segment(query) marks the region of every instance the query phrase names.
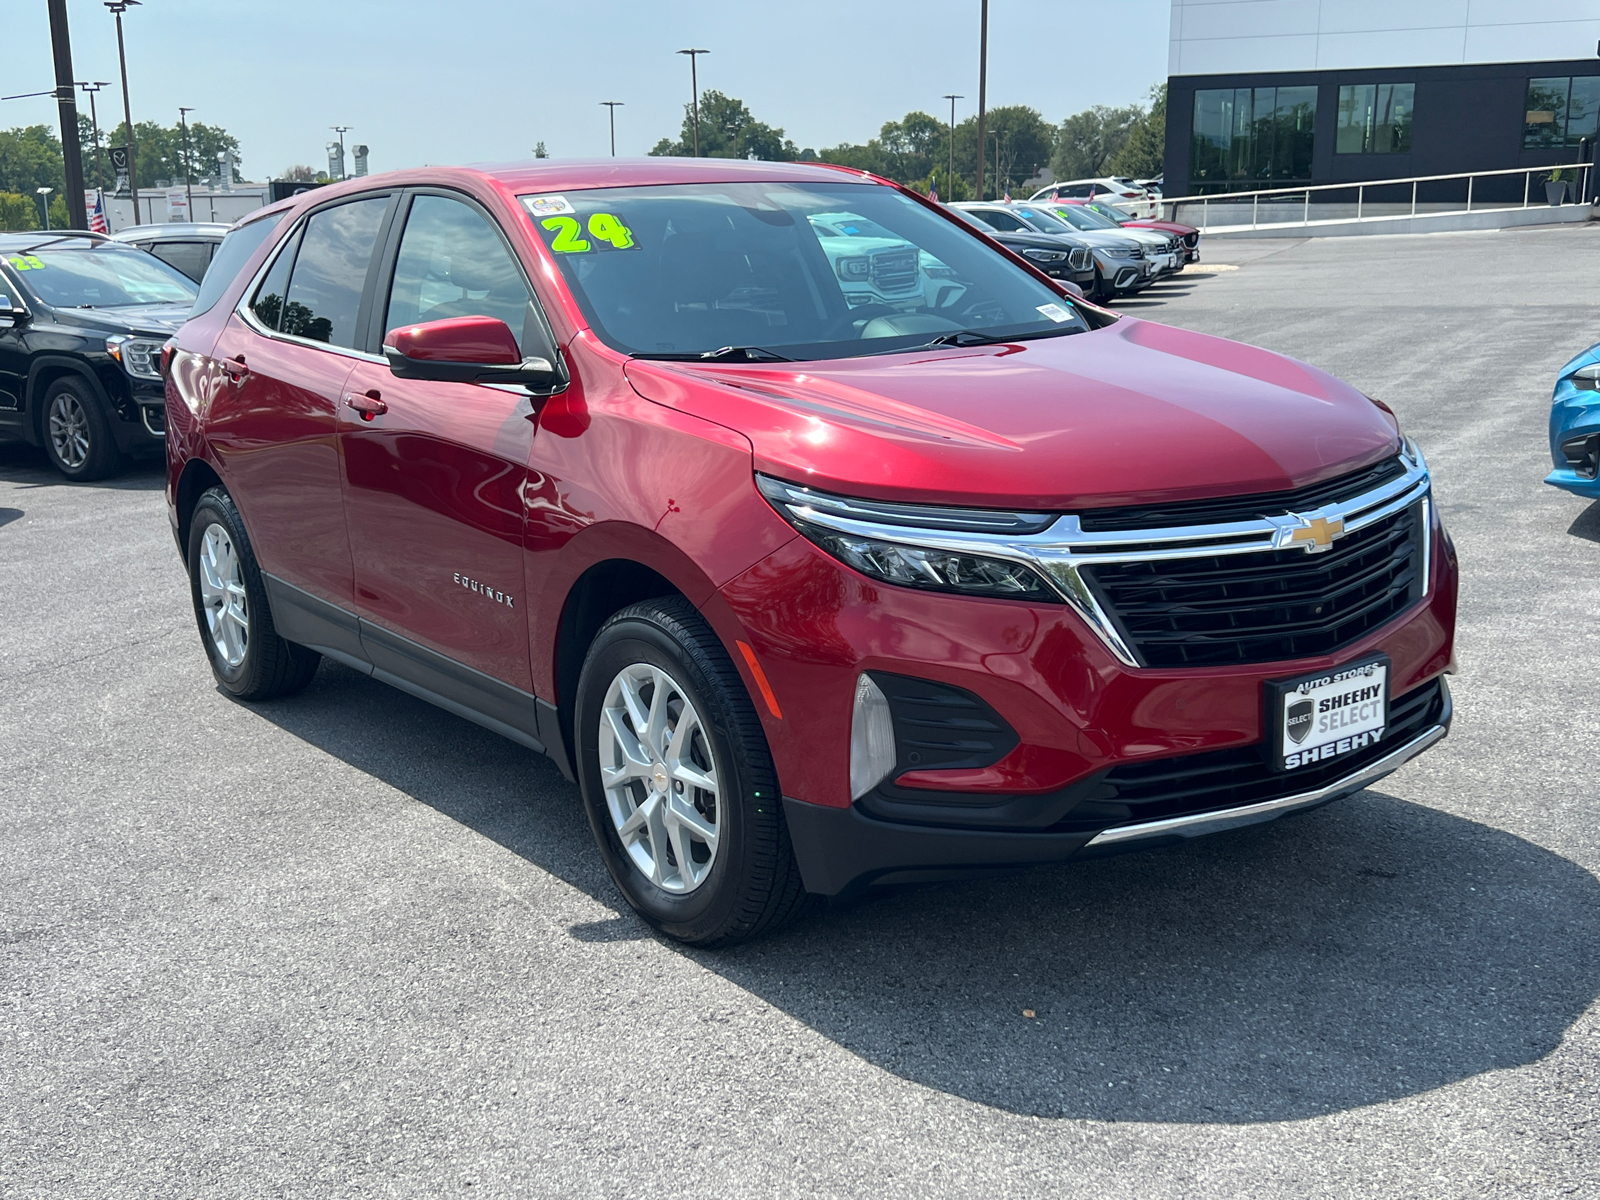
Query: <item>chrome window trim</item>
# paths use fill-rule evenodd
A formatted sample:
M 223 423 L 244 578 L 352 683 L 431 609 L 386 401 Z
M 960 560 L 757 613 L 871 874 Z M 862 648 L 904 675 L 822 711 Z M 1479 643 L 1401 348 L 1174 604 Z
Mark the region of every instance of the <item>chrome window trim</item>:
M 1142 666 L 1080 572 L 1083 566 L 1110 563 L 1146 562 L 1267 552 L 1292 548 L 1294 533 L 1319 520 L 1343 522 L 1343 533 L 1353 533 L 1421 502 L 1423 599 L 1431 592 L 1431 479 L 1425 459 L 1413 440 L 1406 438 L 1399 455 L 1407 467 L 1403 475 L 1344 502 L 1327 504 L 1309 511 L 1244 521 L 1126 531 L 1084 532 L 1077 514 L 1064 514 L 1040 534 L 1024 535 L 972 533 L 897 525 L 844 517 L 823 509 L 793 504 L 787 505 L 800 521 L 844 534 L 917 547 L 1003 559 L 1027 565 L 1047 579 L 1125 667 Z

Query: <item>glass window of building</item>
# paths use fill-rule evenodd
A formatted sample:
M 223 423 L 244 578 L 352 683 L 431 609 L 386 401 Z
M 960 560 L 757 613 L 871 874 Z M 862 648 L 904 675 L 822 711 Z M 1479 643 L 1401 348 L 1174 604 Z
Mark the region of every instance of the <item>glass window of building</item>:
M 1577 148 L 1583 138 L 1594 139 L 1597 133 L 1597 118 L 1600 114 L 1600 76 L 1534 78 L 1529 80 L 1526 105 L 1524 139 L 1524 149 L 1542 149 Z
M 1415 85 L 1407 83 L 1343 85 L 1339 89 L 1335 153 L 1340 154 L 1405 153 L 1411 149 L 1411 131 Z
M 1202 90 L 1195 93 L 1190 176 L 1196 191 L 1247 190 L 1311 179 L 1317 88 L 1311 86 Z

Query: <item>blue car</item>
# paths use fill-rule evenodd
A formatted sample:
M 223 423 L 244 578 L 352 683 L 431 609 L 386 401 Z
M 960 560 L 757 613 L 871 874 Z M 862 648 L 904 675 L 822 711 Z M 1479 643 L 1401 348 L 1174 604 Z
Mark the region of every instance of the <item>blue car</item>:
M 1550 442 L 1555 468 L 1546 479 L 1547 483 L 1583 497 L 1600 499 L 1600 345 L 1596 345 L 1571 360 L 1562 368 L 1554 391 L 1550 425 Z

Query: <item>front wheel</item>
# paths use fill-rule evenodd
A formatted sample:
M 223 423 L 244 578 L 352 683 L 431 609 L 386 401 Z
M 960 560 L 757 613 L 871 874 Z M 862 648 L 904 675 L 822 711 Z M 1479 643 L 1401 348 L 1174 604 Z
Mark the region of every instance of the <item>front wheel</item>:
M 114 473 L 120 465 L 121 457 L 110 420 L 104 406 L 88 384 L 79 378 L 67 376 L 51 384 L 43 398 L 43 440 L 48 457 L 59 472 L 72 482 L 98 480 Z
M 676 940 L 699 945 L 731 944 L 764 932 L 798 913 L 806 899 L 784 824 L 774 766 L 756 713 L 734 665 L 701 615 L 684 599 L 651 600 L 626 608 L 607 621 L 590 648 L 579 680 L 575 718 L 581 786 L 589 819 L 607 868 L 628 901 L 645 920 Z

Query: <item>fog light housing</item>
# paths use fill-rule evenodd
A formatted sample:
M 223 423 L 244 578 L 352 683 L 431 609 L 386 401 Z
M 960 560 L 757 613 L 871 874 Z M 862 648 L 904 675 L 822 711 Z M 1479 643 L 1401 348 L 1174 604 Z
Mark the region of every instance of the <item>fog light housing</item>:
M 858 677 L 854 695 L 851 729 L 849 774 L 852 800 L 856 800 L 874 788 L 893 771 L 896 765 L 896 748 L 892 715 L 887 698 L 871 677 L 864 673 Z
M 1566 461 L 1566 465 L 1580 478 L 1593 480 L 1600 476 L 1600 433 L 1593 433 L 1578 437 L 1570 438 L 1560 443 L 1560 450 Z

